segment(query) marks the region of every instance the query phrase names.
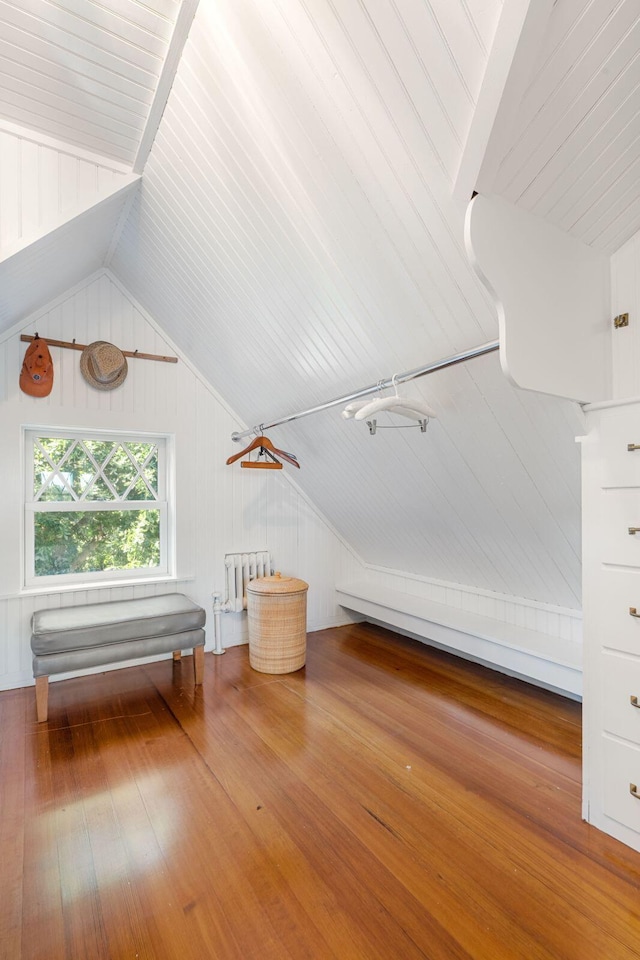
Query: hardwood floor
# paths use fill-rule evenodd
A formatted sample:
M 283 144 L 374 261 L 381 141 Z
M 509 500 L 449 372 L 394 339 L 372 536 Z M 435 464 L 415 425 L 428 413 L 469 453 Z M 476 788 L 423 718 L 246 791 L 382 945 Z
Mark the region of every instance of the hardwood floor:
M 190 657 L 51 684 L 49 722 L 36 724 L 34 688 L 0 693 L 0 956 L 5 960 L 207 960 L 415 960 L 504 960 L 636 960 L 640 955 L 640 855 L 580 822 L 580 705 L 362 623 L 310 635 L 306 669 L 280 678 L 250 671 L 247 647 L 230 649 L 223 657 L 206 656 L 204 687 L 194 690 Z

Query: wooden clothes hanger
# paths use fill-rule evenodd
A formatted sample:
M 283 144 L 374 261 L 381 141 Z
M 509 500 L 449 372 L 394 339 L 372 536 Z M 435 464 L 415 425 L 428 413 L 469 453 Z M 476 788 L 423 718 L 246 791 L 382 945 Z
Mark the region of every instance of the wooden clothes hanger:
M 284 452 L 275 447 L 267 436 L 257 436 L 246 448 L 226 460 L 228 466 L 259 447 L 259 452 L 258 456 L 264 459 L 242 461 L 241 467 L 264 469 L 282 469 L 281 458 L 299 469 L 300 465 L 294 454 Z

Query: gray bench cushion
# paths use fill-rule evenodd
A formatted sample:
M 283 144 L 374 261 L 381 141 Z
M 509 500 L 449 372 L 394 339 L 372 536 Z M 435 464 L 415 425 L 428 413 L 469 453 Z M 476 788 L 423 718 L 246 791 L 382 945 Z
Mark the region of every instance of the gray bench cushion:
M 175 593 L 132 600 L 118 601 L 38 611 L 33 614 L 31 645 L 33 653 L 37 656 L 125 642 L 173 635 L 203 628 L 205 621 L 205 610 L 183 595 Z
M 115 663 L 143 657 L 162 655 L 177 650 L 194 648 L 205 645 L 205 630 L 199 629 L 172 635 L 146 638 L 142 640 L 133 640 L 100 646 L 85 647 L 81 649 L 58 651 L 46 656 L 33 656 L 33 677 L 46 676 L 98 666 L 106 666 Z

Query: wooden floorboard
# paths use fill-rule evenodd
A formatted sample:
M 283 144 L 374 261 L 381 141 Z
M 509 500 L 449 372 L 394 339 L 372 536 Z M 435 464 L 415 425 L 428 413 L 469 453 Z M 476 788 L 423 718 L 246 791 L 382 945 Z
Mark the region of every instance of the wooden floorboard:
M 640 955 L 640 856 L 580 820 L 580 705 L 370 625 L 362 624 L 311 634 L 305 670 L 285 676 L 260 675 L 249 668 L 247 647 L 233 648 L 222 657 L 206 656 L 204 686 L 195 689 L 191 660 L 168 661 L 51 684 L 48 723 L 36 723 L 34 689 L 0 692 L 0 960 L 332 960 L 637 960 Z

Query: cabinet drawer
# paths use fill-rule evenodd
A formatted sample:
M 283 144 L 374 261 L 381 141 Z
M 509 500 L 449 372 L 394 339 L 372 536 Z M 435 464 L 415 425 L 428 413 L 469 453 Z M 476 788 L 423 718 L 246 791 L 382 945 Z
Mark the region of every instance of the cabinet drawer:
M 632 784 L 636 785 L 640 794 L 640 750 L 632 746 L 617 743 L 604 736 L 604 756 L 603 810 L 606 815 L 632 829 L 640 832 L 640 799 L 633 795 L 630 788 Z
M 603 723 L 605 731 L 632 741 L 640 746 L 640 660 L 614 655 L 605 655 L 601 658 L 603 705 Z M 633 706 L 632 697 L 639 705 Z
M 640 567 L 640 488 L 604 489 L 601 501 L 601 527 L 602 561 L 606 563 Z M 628 530 L 638 528 L 638 533 L 630 534 Z
M 590 634 L 591 642 L 608 649 L 616 650 L 640 656 L 640 618 L 629 615 L 632 608 L 640 615 L 640 569 L 618 570 L 609 570 L 605 568 L 601 570 L 597 592 L 597 603 L 590 603 Z
M 640 450 L 628 451 L 628 444 L 640 445 L 640 406 L 635 404 L 602 414 L 602 430 L 599 444 L 602 460 L 602 481 L 604 485 L 625 486 L 640 485 Z

